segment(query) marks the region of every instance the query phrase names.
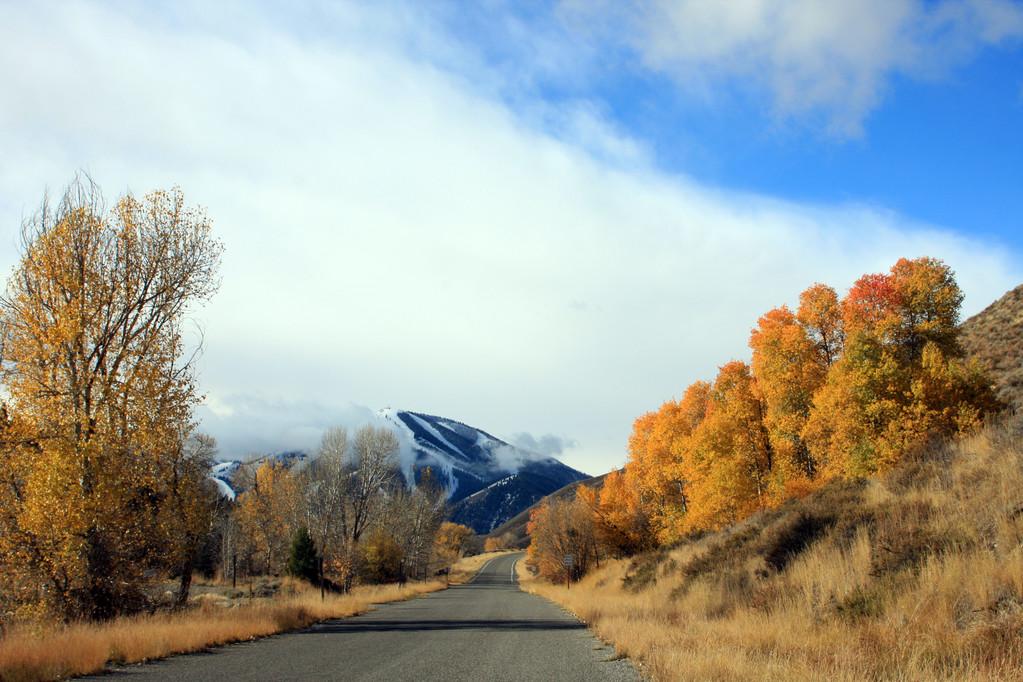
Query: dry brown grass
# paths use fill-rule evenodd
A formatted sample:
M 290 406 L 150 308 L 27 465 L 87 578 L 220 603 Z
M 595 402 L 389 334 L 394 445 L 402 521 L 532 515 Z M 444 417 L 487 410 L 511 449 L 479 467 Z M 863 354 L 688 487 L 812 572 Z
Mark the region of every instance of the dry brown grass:
M 223 596 L 211 595 L 199 600 L 199 606 L 188 611 L 118 619 L 105 624 L 77 624 L 59 628 L 16 629 L 0 640 L 0 680 L 7 682 L 60 679 L 103 671 L 107 665 L 141 662 L 306 627 L 319 621 L 352 616 L 370 610 L 373 604 L 397 601 L 444 588 L 443 582 L 431 582 L 358 587 L 349 595 L 329 595 L 322 602 L 318 591 L 301 583 L 287 582 L 280 595 L 272 599 L 259 599 L 229 608 L 216 604 L 229 602 Z
M 759 515 L 731 529 L 682 544 L 673 549 L 605 565 L 568 590 L 531 578 L 520 561 L 522 586 L 568 608 L 657 680 L 1023 680 L 1023 445 L 1012 428 L 1002 426 L 907 464 L 886 480 L 836 484 L 780 510 Z
M 1016 409 L 1023 409 L 1023 284 L 1008 292 L 981 312 L 965 321 L 962 326 L 962 343 L 969 356 L 978 360 L 989 372 L 997 387 L 999 397 Z
M 463 584 L 471 581 L 483 566 L 492 559 L 517 550 L 501 550 L 499 551 L 487 552 L 476 555 L 461 558 L 458 562 L 451 567 L 449 578 L 450 584 Z

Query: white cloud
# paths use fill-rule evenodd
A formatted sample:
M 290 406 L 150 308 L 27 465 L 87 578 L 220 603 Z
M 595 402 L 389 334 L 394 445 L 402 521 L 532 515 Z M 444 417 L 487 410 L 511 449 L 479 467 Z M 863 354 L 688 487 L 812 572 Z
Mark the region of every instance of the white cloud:
M 562 138 L 505 106 L 488 87 L 437 67 L 424 57 L 438 42 L 430 27 L 392 10 L 350 9 L 322 13 L 314 27 L 274 17 L 195 21 L 195 6 L 170 19 L 139 5 L 131 16 L 93 5 L 48 5 L 0 4 L 0 226 L 0 266 L 14 264 L 16 223 L 36 205 L 45 184 L 57 189 L 79 167 L 87 168 L 110 194 L 177 183 L 210 213 L 226 246 L 222 290 L 211 305 L 195 314 L 206 332 L 201 381 L 211 400 L 203 424 L 234 450 L 306 447 L 353 402 L 377 407 L 389 404 L 451 417 L 496 433 L 568 433 L 579 443 L 562 458 L 577 469 L 598 473 L 621 463 L 632 420 L 734 356 L 744 356 L 747 331 L 764 309 L 795 300 L 801 288 L 819 279 L 845 288 L 860 273 L 885 269 L 900 256 L 926 254 L 946 258 L 956 269 L 974 311 L 1022 279 L 1009 253 L 875 208 L 855 205 L 807 206 L 705 186 L 686 178 L 666 176 L 646 164 L 640 145 L 599 124 L 599 112 L 586 111 Z
M 859 134 L 863 120 L 883 96 L 887 81 L 895 74 L 933 77 L 970 58 L 980 48 L 1023 38 L 1023 6 L 1010 0 L 855 0 L 730 0 L 659 0 L 631 3 L 567 2 L 565 14 L 571 22 L 613 44 L 625 44 L 637 52 L 647 67 L 669 74 L 687 92 L 711 99 L 721 88 L 721 81 L 733 82 L 741 88 L 766 92 L 779 117 L 823 114 L 834 133 Z
M 511 444 L 525 450 L 543 455 L 556 457 L 564 454 L 566 450 L 576 447 L 577 443 L 573 439 L 551 434 L 547 434 L 537 437 L 527 432 L 521 432 L 512 435 L 510 440 Z

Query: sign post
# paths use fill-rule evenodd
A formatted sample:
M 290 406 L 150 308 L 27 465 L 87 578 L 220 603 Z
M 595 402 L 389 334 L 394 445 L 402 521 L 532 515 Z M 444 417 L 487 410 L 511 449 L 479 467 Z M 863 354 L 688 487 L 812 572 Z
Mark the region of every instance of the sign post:
M 574 554 L 566 554 L 563 559 L 563 563 L 566 568 L 566 588 L 570 590 L 571 578 L 572 572 L 574 564 Z

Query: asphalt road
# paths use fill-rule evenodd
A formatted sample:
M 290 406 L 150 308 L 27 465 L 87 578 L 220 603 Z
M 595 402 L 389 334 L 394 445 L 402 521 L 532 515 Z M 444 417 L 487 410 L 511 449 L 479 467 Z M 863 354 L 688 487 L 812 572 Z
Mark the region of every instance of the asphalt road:
M 146 682 L 188 680 L 375 680 L 379 681 L 472 680 L 556 681 L 567 680 L 639 680 L 639 676 L 628 660 L 613 660 L 615 651 L 592 636 L 582 623 L 555 605 L 518 589 L 513 566 L 521 554 L 498 557 L 484 567 L 473 582 L 405 602 L 383 605 L 362 616 L 323 623 L 308 630 L 215 649 L 207 653 L 178 656 L 150 664 L 124 667 L 96 679 L 137 678 Z

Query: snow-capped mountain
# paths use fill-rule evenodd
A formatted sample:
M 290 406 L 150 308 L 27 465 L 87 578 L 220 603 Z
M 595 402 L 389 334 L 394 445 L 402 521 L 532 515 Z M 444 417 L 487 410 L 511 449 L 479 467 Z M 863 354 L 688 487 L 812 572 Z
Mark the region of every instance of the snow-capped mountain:
M 482 430 L 451 419 L 420 413 L 387 408 L 379 412 L 377 425 L 393 428 L 400 441 L 400 463 L 403 476 L 418 482 L 426 468 L 446 488 L 454 521 L 468 525 L 481 534 L 486 533 L 533 504 L 544 496 L 570 483 L 588 477 L 553 458 L 514 446 Z M 236 472 L 245 464 L 259 464 L 270 460 L 290 467 L 306 465 L 309 456 L 303 451 L 288 451 L 245 462 L 233 460 L 215 463 L 211 473 L 223 495 L 232 499 L 242 492 Z
M 482 430 L 451 419 L 407 411 L 386 409 L 381 411 L 382 416 L 397 427 L 404 443 L 411 449 L 411 473 L 417 478 L 427 466 L 447 487 L 454 520 L 474 528 L 479 533 L 486 533 L 531 505 L 544 496 L 587 475 L 571 468 L 554 458 L 516 447 Z

